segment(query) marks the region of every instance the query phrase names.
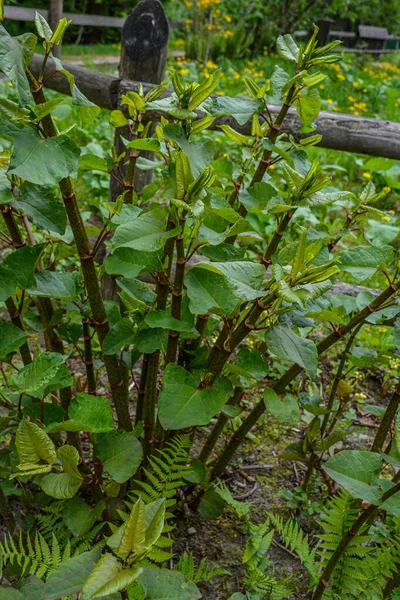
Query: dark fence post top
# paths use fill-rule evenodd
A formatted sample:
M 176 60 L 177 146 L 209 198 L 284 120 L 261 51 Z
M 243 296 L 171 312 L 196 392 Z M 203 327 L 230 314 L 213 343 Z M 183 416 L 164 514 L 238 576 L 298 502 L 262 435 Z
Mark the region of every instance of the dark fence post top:
M 122 31 L 122 42 L 123 48 L 128 57 L 134 61 L 145 61 L 160 54 L 164 48 L 168 45 L 169 29 L 168 21 L 163 8 L 159 0 L 142 0 L 135 8 L 125 22 Z

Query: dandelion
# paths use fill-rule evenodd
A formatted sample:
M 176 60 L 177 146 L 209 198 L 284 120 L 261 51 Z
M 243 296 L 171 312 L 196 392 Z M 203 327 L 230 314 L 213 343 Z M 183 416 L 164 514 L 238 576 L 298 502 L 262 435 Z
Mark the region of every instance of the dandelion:
M 391 217 L 390 217 L 386 215 L 384 217 L 383 215 L 383 220 L 386 221 L 391 221 Z
M 328 100 L 327 98 L 327 103 L 330 104 L 332 104 L 334 102 L 333 99 L 329 98 Z
M 13 84 L 10 80 L 8 83 L 8 86 L 12 88 L 13 86 Z
M 371 173 L 367 172 L 363 172 L 363 177 L 369 180 L 373 178 L 372 177 Z
M 341 73 L 338 73 L 337 78 L 342 81 L 343 81 L 347 78 Z
M 325 89 L 325 85 L 321 84 L 320 83 L 319 87 L 321 90 Z
M 206 68 L 209 69 L 214 70 L 218 68 L 218 66 L 210 60 L 206 63 Z
M 388 186 L 385 186 L 383 189 L 384 192 L 389 193 L 391 190 L 392 189 Z M 388 211 L 391 212 L 394 214 L 394 211 Z
M 188 70 L 190 69 L 185 68 L 181 68 L 180 70 L 180 74 L 183 75 L 188 75 L 190 71 Z
M 227 22 L 229 23 L 233 20 L 232 19 L 230 15 L 225 15 L 225 17 L 224 17 Z
M 349 97 L 348 95 L 348 101 L 354 103 L 352 102 L 356 102 L 356 98 L 355 98 L 350 95 Z

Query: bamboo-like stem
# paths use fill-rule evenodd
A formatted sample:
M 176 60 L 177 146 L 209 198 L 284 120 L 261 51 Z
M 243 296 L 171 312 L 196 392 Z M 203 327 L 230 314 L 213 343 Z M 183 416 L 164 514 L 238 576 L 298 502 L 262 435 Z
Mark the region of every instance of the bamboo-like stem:
M 379 452 L 381 451 L 394 418 L 397 412 L 400 402 L 400 389 L 396 388 L 392 396 L 381 421 L 380 425 L 371 448 L 371 452 Z
M 323 595 L 331 577 L 336 567 L 337 563 L 351 541 L 360 531 L 370 525 L 376 517 L 381 507 L 371 504 L 367 509 L 363 511 L 349 529 L 343 536 L 325 567 L 321 575 L 318 583 L 313 595 L 312 600 L 320 600 Z M 381 504 L 394 495 L 399 492 L 399 488 L 400 470 L 392 480 L 395 485 L 383 494 L 381 500 Z
M 135 424 L 139 424 L 137 423 L 143 420 L 143 407 L 146 385 L 148 362 L 149 355 L 144 353 L 143 357 L 143 361 L 140 378 L 137 399 L 136 411 Z
M 89 324 L 89 320 L 84 316 L 82 319 L 83 332 L 84 348 L 84 353 L 87 378 L 87 390 L 89 394 L 96 395 L 96 381 L 94 369 L 93 357 L 91 341 L 91 336 Z
M 355 338 L 364 324 L 365 323 L 360 323 L 353 331 L 350 335 L 344 350 L 342 354 L 336 374 L 333 381 L 331 391 L 326 408 L 328 411 L 332 410 L 338 387 L 341 380 L 343 371 L 347 360 L 348 355 Z M 321 437 L 323 437 L 329 421 L 330 413 L 331 412 L 327 412 L 324 416 L 321 427 Z
M 219 417 L 202 449 L 198 459 L 205 464 L 216 445 L 229 419 L 230 418 L 222 413 L 220 413 Z M 238 386 L 234 388 L 234 392 L 232 396 L 227 403 L 228 405 L 232 406 L 236 406 L 239 402 L 244 389 Z
M 157 399 L 157 383 L 159 367 L 160 351 L 158 350 L 148 356 L 146 383 L 143 406 L 144 441 L 143 445 L 145 458 L 151 454 L 153 443 L 153 438 L 155 419 L 155 410 Z M 168 301 L 169 287 L 169 278 L 171 271 L 175 239 L 170 237 L 167 241 L 164 247 L 164 273 L 160 273 L 161 276 L 157 283 L 157 293 L 156 308 L 159 310 L 165 310 Z M 167 225 L 167 229 L 173 229 L 174 223 L 169 219 Z
M 12 321 L 13 325 L 24 331 L 24 329 L 20 315 L 20 312 L 15 303 L 12 297 L 9 297 L 5 302 L 8 313 L 9 312 L 11 323 Z M 19 349 L 22 361 L 25 366 L 31 362 L 32 360 L 28 342 L 24 342 Z
M 109 324 L 101 293 L 93 255 L 77 201 L 71 179 L 68 177 L 61 180 L 59 184 L 62 197 L 67 213 L 77 249 L 96 331 L 101 347 L 109 330 Z M 132 431 L 132 424 L 130 419 L 128 403 L 128 386 L 119 365 L 119 358 L 115 355 L 104 355 L 103 358 L 111 390 L 112 398 L 117 415 L 119 427 L 128 431 Z M 42 88 L 37 82 L 31 73 L 27 71 L 33 97 L 36 104 L 43 104 L 46 100 Z M 50 113 L 41 120 L 45 135 L 50 138 L 58 135 Z
M 386 600 L 390 598 L 392 598 L 392 592 L 396 589 L 400 587 L 400 571 L 399 571 L 389 580 L 388 580 L 383 592 L 383 599 Z
M 377 310 L 393 295 L 400 289 L 400 282 L 389 286 L 369 304 L 350 319 L 349 323 L 339 328 L 327 336 L 316 345 L 319 357 L 328 349 L 344 336 L 367 318 L 371 314 Z M 221 457 L 214 469 L 214 475 L 219 478 L 222 474 L 248 433 L 265 411 L 266 409 L 264 402 L 260 401 L 249 414 L 240 427 L 234 434 Z M 288 384 L 302 371 L 302 367 L 295 364 L 278 380 L 272 388 L 278 395 L 284 392 Z
M 7 499 L 1 486 L 0 487 L 0 513 L 10 534 L 13 534 L 16 526 L 15 520 L 11 509 Z
M 186 263 L 184 245 L 184 235 L 185 219 L 181 217 L 180 222 L 181 231 L 179 235 L 175 237 L 176 249 L 176 266 L 174 282 L 172 293 L 171 316 L 180 321 L 181 320 L 184 277 Z M 179 332 L 171 330 L 169 332 L 165 364 L 174 363 L 176 362 L 177 352 L 178 348 Z

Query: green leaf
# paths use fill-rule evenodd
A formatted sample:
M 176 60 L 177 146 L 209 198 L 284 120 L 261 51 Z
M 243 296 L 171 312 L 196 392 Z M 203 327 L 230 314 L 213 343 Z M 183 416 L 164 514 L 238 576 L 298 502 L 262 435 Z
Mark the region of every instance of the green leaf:
M 44 244 L 39 244 L 34 246 L 27 246 L 17 249 L 7 256 L 0 266 L 0 301 L 5 301 L 8 297 L 12 295 L 17 288 L 24 290 L 30 287 L 33 287 L 37 284 L 34 275 L 37 262 L 44 248 Z
M 286 34 L 278 37 L 276 44 L 277 50 L 280 57 L 296 62 L 297 62 L 299 55 L 299 49 L 290 34 Z
M 45 139 L 41 138 L 36 128 L 29 126 L 22 130 L 0 117 L 0 136 L 10 139 L 14 142 L 8 173 L 14 174 L 32 183 L 40 185 L 57 185 L 60 180 L 76 173 L 78 166 L 80 151 L 78 147 L 71 139 L 64 135 Z
M 32 97 L 29 84 L 25 70 L 33 55 L 37 40 L 36 36 L 30 33 L 26 33 L 17 37 L 11 37 L 1 24 L 0 27 L 0 70 L 11 80 L 19 98 L 19 102 L 21 106 L 26 106 L 33 103 Z
M 16 374 L 11 376 L 9 379 L 10 386 L 20 393 L 24 393 L 37 398 L 41 398 L 51 392 L 68 386 L 72 385 L 73 381 L 71 373 L 65 363 L 65 357 L 58 353 L 43 352 L 33 362 L 24 367 Z
M 128 518 L 124 524 L 120 542 L 116 552 L 120 557 L 125 558 L 132 553 L 138 557 L 146 551 L 146 532 L 145 509 L 144 502 L 139 498 L 134 505 Z
M 217 491 L 212 488 L 205 493 L 201 499 L 198 510 L 201 515 L 205 518 L 210 519 L 216 519 L 220 517 L 225 507 L 225 501 Z
M 272 388 L 266 388 L 264 392 L 264 402 L 267 410 L 278 422 L 293 425 L 299 424 L 300 419 L 300 409 L 296 400 L 290 393 L 286 395 L 282 402 L 278 396 Z
M 222 263 L 218 262 L 206 263 L 200 263 L 195 267 L 222 274 L 224 276 L 229 288 L 236 297 L 242 301 L 248 300 L 253 300 L 263 295 L 265 292 L 260 289 L 265 272 L 265 268 L 262 264 L 253 263 L 249 261 L 235 261 Z
M 243 126 L 250 120 L 253 114 L 262 112 L 263 104 L 258 100 L 253 100 L 241 98 L 234 98 L 223 96 L 205 102 L 204 107 L 209 114 L 214 115 L 230 115 L 236 120 L 239 125 Z
M 298 115 L 303 125 L 300 131 L 303 132 L 308 132 L 314 130 L 313 123 L 321 110 L 321 98 L 317 88 L 313 87 L 304 89 L 299 93 L 294 105 Z
M 75 447 L 68 445 L 64 445 L 57 449 L 57 456 L 61 462 L 63 470 L 70 475 L 79 479 L 83 479 L 83 478 L 78 469 L 77 466 L 80 460 L 80 456 L 77 449 Z
M 111 327 L 104 340 L 102 349 L 104 354 L 109 355 L 118 353 L 125 347 L 133 344 L 135 340 L 135 336 L 132 322 L 127 318 L 123 318 Z
M 140 577 L 140 581 L 145 589 L 145 596 L 146 600 L 197 600 L 202 597 L 201 593 L 193 582 L 187 581 L 183 574 L 177 571 L 173 571 L 168 569 L 161 569 L 150 567 L 143 567 L 143 572 Z
M 206 314 L 210 312 L 215 312 L 219 314 L 227 315 L 233 312 L 238 302 L 225 279 L 221 273 L 216 273 L 195 267 L 190 269 L 186 277 L 185 282 L 188 296 L 190 300 L 190 311 L 194 314 Z
M 35 12 L 34 22 L 39 38 L 42 38 L 49 42 L 53 34 L 53 33 L 45 18 L 39 13 Z
M 323 468 L 331 478 L 342 486 L 355 498 L 359 498 L 375 504 L 379 504 L 381 494 L 377 488 L 373 488 L 370 484 L 379 474 L 383 458 L 380 454 L 366 451 L 347 450 L 343 450 L 327 461 Z
M 68 407 L 69 420 L 51 426 L 46 430 L 50 433 L 54 433 L 60 431 L 81 431 L 93 433 L 99 433 L 113 430 L 114 426 L 114 420 L 112 410 L 106 397 L 102 396 L 98 396 L 82 393 L 78 393 Z
M 175 331 L 190 331 L 193 329 L 191 324 L 186 322 L 177 320 L 165 311 L 161 310 L 151 310 L 146 316 L 144 320 L 147 325 L 151 328 L 156 328 L 169 329 Z
M 385 264 L 390 265 L 393 260 L 393 247 L 386 245 L 382 246 L 356 246 L 342 252 L 339 256 L 340 261 L 339 268 L 352 274 L 357 282 L 361 282 L 373 275 L 381 265 Z
M 82 590 L 82 600 L 89 600 L 102 597 L 103 598 L 127 588 L 131 583 L 141 575 L 142 571 L 142 567 L 135 567 L 121 570 L 118 561 L 113 555 L 107 553 L 103 555 L 86 582 Z
M 158 415 L 160 422 L 164 429 L 173 430 L 190 427 L 196 425 L 206 425 L 219 411 L 227 400 L 227 393 L 213 388 L 198 389 L 198 383 L 195 377 L 180 366 L 173 364 L 169 364 L 164 371 L 163 383 L 158 402 L 159 411 Z
M 101 550 L 97 547 L 90 551 L 71 558 L 63 562 L 56 570 L 49 574 L 42 592 L 42 600 L 57 600 L 63 597 L 78 593 L 82 588 L 88 577 L 94 568 L 100 556 Z
M 89 153 L 81 155 L 79 164 L 79 168 L 81 171 L 84 170 L 92 171 L 92 170 L 105 172 L 108 173 L 112 168 L 112 164 L 110 165 L 106 159 L 99 156 L 92 154 Z
M 1 585 L 0 588 L 0 600 L 27 600 L 27 596 L 19 591 L 10 587 L 11 586 L 5 585 Z
M 107 433 L 97 434 L 95 438 L 94 449 L 94 454 L 103 464 L 103 469 L 118 483 L 123 483 L 135 474 L 141 462 L 143 453 L 141 444 L 133 432 L 127 432 L 119 430 L 114 430 Z
M 28 290 L 28 295 L 35 296 L 73 300 L 77 296 L 81 293 L 80 280 L 81 278 L 80 273 L 75 272 L 71 273 L 67 272 L 59 272 L 43 270 L 37 273 L 35 277 L 36 281 L 35 289 L 31 290 Z
M 122 247 L 114 250 L 112 255 L 108 257 L 105 264 L 106 272 L 109 274 L 114 274 L 121 275 L 129 279 L 134 278 L 142 272 L 160 269 L 161 259 L 159 251 L 153 252 L 138 251 L 130 248 L 126 248 Z
M 60 500 L 72 498 L 78 491 L 82 483 L 82 479 L 73 476 L 67 473 L 49 473 L 38 478 L 39 484 L 41 488 L 47 495 Z
M 84 536 L 87 532 L 91 530 L 96 521 L 100 519 L 105 508 L 105 503 L 103 500 L 99 502 L 92 507 L 87 504 L 83 499 L 78 496 L 74 496 L 73 498 L 65 502 L 62 513 L 63 521 L 71 533 L 76 537 Z
M 118 573 L 120 569 L 119 563 L 116 557 L 109 553 L 105 553 L 100 559 L 85 582 L 83 586 L 81 594 L 82 600 L 89 600 L 94 597 L 99 589 L 105 584 L 110 581 L 114 575 Z
M 135 149 L 143 151 L 160 152 L 160 142 L 154 138 L 148 139 L 136 139 L 129 142 L 126 146 L 126 148 L 131 149 Z
M 20 329 L 9 322 L 0 322 L 0 360 L 6 358 L 9 354 L 14 353 L 26 342 L 27 336 L 25 332 Z
M 268 351 L 281 358 L 297 364 L 308 371 L 311 377 L 315 378 L 318 365 L 318 355 L 316 347 L 313 341 L 296 335 L 293 330 L 288 327 L 278 325 L 268 329 L 266 333 L 266 340 Z
M 31 185 L 33 184 L 26 182 L 20 187 L 20 199 L 11 206 L 23 211 L 27 215 L 31 217 L 36 226 L 50 230 L 62 235 L 65 233 L 67 220 L 65 208 L 62 203 L 54 194 L 51 188 L 44 186 Z
M 166 502 L 165 498 L 161 498 L 146 505 L 145 509 L 146 513 L 146 526 L 145 543 L 147 548 L 151 548 L 157 541 L 163 531 L 165 518 Z
M 140 330 L 136 338 L 136 345 L 138 352 L 150 354 L 158 350 L 166 351 L 168 340 L 168 332 L 166 329 L 156 328 L 153 329 L 149 328 Z
M 246 349 L 239 350 L 239 352 L 234 363 L 228 363 L 229 370 L 245 377 L 250 377 L 260 381 L 265 377 L 268 372 L 269 368 L 268 362 L 261 353 L 254 350 Z
M 57 458 L 56 450 L 53 442 L 46 432 L 35 423 L 22 419 L 18 427 L 16 435 L 16 446 L 19 458 L 21 464 L 30 464 L 37 463 L 42 460 L 52 465 L 56 462 Z
M 160 207 L 147 212 L 143 212 L 133 221 L 119 226 L 115 234 L 113 241 L 113 249 L 117 248 L 124 247 L 142 251 L 153 252 L 159 250 L 164 247 L 166 240 L 175 236 L 179 231 L 179 227 L 166 231 L 167 216 L 165 210 Z

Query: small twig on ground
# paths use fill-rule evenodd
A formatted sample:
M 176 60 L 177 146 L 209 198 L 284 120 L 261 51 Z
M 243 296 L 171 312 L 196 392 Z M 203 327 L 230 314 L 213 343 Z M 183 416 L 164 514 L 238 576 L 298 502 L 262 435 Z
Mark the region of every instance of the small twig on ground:
M 278 465 L 265 464 L 263 465 L 254 465 L 248 464 L 250 465 L 241 465 L 241 470 L 268 470 L 276 468 Z
M 233 499 L 236 500 L 241 500 L 245 499 L 249 497 L 258 489 L 259 485 L 258 481 L 257 483 L 256 481 L 252 489 L 246 493 L 242 495 L 238 496 L 233 496 Z
M 296 555 L 283 545 L 278 542 L 274 539 L 273 538 L 272 543 L 289 554 L 294 558 L 298 561 L 298 557 Z

